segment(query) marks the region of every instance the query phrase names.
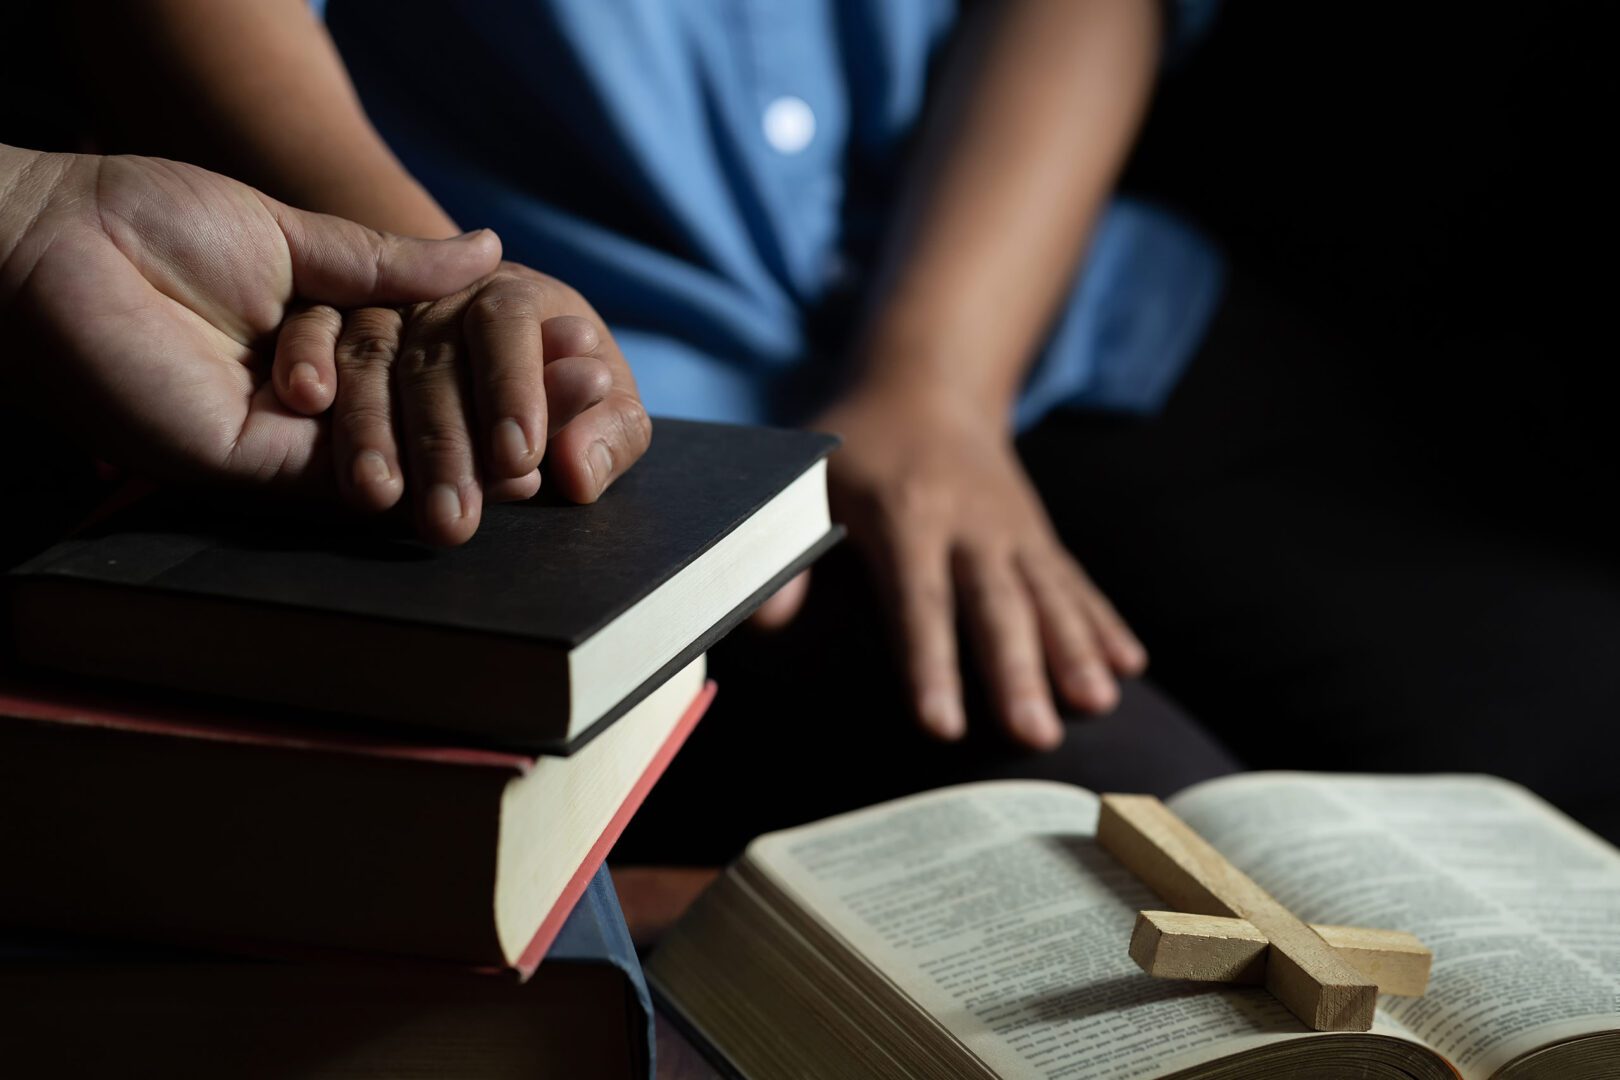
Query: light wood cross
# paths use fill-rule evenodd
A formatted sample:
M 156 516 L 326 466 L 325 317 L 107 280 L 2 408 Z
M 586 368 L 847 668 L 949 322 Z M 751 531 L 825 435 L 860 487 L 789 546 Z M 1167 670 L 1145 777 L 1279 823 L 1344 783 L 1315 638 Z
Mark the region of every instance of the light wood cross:
M 1130 942 L 1130 956 L 1151 975 L 1200 981 L 1261 983 L 1307 1026 L 1320 1031 L 1368 1031 L 1379 991 L 1415 997 L 1425 990 L 1433 954 L 1415 936 L 1397 931 L 1307 925 L 1247 877 L 1157 799 L 1148 795 L 1102 795 L 1097 842 L 1177 911 L 1140 911 Z

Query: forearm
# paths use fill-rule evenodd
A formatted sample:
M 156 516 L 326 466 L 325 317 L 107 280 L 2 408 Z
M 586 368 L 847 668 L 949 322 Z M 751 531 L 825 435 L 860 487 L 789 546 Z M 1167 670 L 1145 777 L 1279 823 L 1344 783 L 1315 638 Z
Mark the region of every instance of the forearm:
M 1157 61 L 1161 14 L 1155 0 L 1003 0 L 977 12 L 945 77 L 886 256 L 875 309 L 858 340 L 859 387 L 915 394 L 945 392 L 1009 415 L 1026 367 L 1053 318 L 1129 150 L 1149 98 Z
M 235 176 L 288 203 L 407 235 L 448 236 L 461 231 L 397 160 L 368 121 L 331 39 L 305 0 L 144 0 L 123 5 L 82 4 L 85 18 L 122 20 L 109 32 L 94 36 L 104 50 L 94 57 L 94 70 L 103 87 L 112 133 L 123 149 L 184 159 Z

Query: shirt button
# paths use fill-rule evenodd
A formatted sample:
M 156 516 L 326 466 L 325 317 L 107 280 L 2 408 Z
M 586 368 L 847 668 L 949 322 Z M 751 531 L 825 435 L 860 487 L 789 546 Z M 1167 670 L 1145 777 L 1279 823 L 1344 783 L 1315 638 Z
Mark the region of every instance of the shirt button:
M 809 105 L 801 98 L 794 96 L 784 96 L 776 99 L 767 106 L 763 115 L 762 125 L 765 138 L 772 148 L 784 155 L 792 155 L 802 152 L 814 138 L 816 126 L 815 116 Z

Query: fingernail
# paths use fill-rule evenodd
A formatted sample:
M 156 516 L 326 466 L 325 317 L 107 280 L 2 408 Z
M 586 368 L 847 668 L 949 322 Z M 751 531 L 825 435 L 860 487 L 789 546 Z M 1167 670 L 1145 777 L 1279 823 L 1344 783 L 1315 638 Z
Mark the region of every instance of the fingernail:
M 520 468 L 527 464 L 527 459 L 532 452 L 532 448 L 521 424 L 515 418 L 506 418 L 496 423 L 493 433 L 493 449 L 495 460 L 508 462 Z
M 1069 692 L 1087 707 L 1099 710 L 1112 709 L 1118 694 L 1117 685 L 1111 675 L 1099 664 L 1086 663 L 1071 670 L 1068 681 Z
M 965 734 L 966 723 L 959 701 L 955 695 L 944 691 L 928 693 L 919 704 L 919 714 L 923 722 L 933 734 L 943 739 L 954 740 Z
M 426 504 L 429 515 L 437 520 L 448 522 L 459 520 L 464 514 L 461 498 L 457 488 L 451 484 L 440 483 L 432 485 L 428 492 Z
M 352 478 L 355 486 L 362 486 L 388 483 L 391 478 L 391 472 L 386 460 L 381 453 L 375 450 L 363 450 L 354 459 L 352 470 Z
M 318 395 L 321 391 L 322 385 L 319 374 L 314 365 L 308 362 L 300 362 L 295 364 L 289 376 L 289 386 L 294 389 L 307 388 L 307 392 Z
M 599 441 L 592 444 L 587 451 L 587 466 L 591 474 L 595 489 L 600 492 L 611 475 L 613 465 L 612 456 L 605 442 Z
M 1053 747 L 1062 740 L 1063 734 L 1062 724 L 1050 705 L 1038 699 L 1025 699 L 1014 704 L 1010 713 L 1010 720 L 1015 730 L 1033 744 L 1045 748 Z
M 1110 674 L 1098 667 L 1089 671 L 1086 677 L 1089 695 L 1094 707 L 1101 711 L 1111 710 L 1117 702 L 1119 694 L 1117 682 Z

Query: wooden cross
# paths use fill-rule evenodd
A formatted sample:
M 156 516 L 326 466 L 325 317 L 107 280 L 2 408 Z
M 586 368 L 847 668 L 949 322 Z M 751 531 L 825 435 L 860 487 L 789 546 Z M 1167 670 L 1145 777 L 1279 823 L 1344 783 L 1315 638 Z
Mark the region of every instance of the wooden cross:
M 1151 796 L 1111 794 L 1102 796 L 1097 841 L 1176 911 L 1139 912 L 1129 953 L 1150 975 L 1215 982 L 1260 982 L 1307 1026 L 1320 1031 L 1365 1031 L 1371 1027 L 1377 992 L 1418 996 L 1425 988 L 1433 955 L 1412 935 L 1396 931 L 1307 925 L 1245 875 L 1159 801 Z

